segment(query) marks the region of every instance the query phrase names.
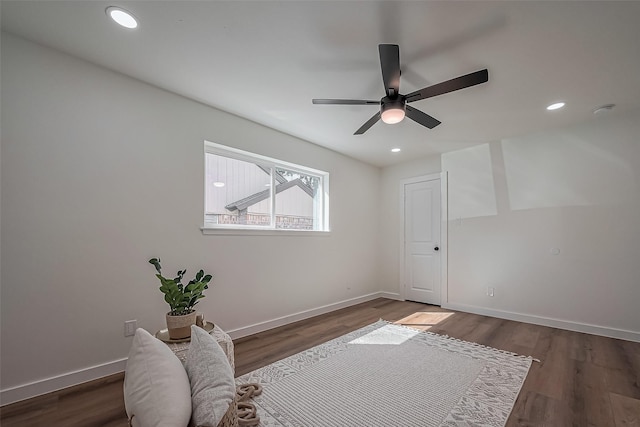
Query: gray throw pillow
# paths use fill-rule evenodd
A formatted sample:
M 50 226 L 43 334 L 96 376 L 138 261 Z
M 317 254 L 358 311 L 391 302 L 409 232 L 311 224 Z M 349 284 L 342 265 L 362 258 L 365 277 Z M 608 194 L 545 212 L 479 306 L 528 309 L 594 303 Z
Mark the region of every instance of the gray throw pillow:
M 186 356 L 185 367 L 191 386 L 192 412 L 191 423 L 196 426 L 216 427 L 228 409 L 235 395 L 235 383 L 233 373 L 227 358 L 219 344 L 203 329 L 194 325 L 191 329 L 191 342 Z

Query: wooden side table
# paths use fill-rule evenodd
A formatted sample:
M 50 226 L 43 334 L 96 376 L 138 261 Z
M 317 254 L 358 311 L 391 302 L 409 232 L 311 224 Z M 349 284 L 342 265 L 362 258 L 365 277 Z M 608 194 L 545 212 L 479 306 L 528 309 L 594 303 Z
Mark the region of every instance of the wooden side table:
M 232 369 L 235 376 L 234 348 L 234 344 L 229 335 L 216 325 L 215 325 L 209 333 L 221 347 L 227 357 Z M 190 341 L 175 343 L 164 341 L 179 359 L 184 363 L 186 358 L 187 351 L 189 347 Z

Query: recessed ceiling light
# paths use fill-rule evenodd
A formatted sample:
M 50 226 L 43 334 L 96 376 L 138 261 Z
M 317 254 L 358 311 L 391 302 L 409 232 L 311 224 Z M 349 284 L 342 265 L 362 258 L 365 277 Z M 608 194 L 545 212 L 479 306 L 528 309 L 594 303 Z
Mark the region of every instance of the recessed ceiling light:
M 557 102 L 546 107 L 547 110 L 556 110 L 561 108 L 565 106 L 565 103 L 563 102 Z
M 219 181 L 217 182 L 213 182 L 213 186 L 216 187 L 221 188 L 225 186 L 225 183 L 223 182 L 219 182 Z
M 113 6 L 109 6 L 106 10 L 107 15 L 111 17 L 115 22 L 122 26 L 126 28 L 133 29 L 137 27 L 138 23 L 135 17 L 129 12 L 121 8 Z
M 394 153 L 400 152 L 402 150 L 399 148 L 392 148 L 390 151 Z

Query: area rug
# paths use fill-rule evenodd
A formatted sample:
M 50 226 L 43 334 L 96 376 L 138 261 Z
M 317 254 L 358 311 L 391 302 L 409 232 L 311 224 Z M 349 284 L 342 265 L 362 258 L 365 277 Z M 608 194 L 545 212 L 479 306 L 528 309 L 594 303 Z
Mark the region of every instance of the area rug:
M 260 383 L 263 388 L 262 394 L 254 399 L 263 427 L 313 427 L 472 426 L 504 427 L 532 363 L 531 358 L 427 332 L 422 332 L 380 320 L 375 323 L 237 378 L 237 383 Z

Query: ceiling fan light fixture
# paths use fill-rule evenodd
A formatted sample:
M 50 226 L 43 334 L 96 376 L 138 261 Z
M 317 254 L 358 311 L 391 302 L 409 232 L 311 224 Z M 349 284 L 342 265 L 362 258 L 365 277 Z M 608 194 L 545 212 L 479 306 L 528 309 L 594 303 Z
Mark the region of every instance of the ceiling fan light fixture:
M 362 135 L 380 120 L 387 124 L 395 124 L 401 122 L 406 115 L 409 119 L 431 130 L 442 123 L 439 120 L 407 104 L 414 102 L 470 87 L 488 82 L 489 76 L 488 70 L 484 69 L 441 82 L 404 95 L 399 92 L 401 71 L 400 69 L 399 46 L 394 44 L 380 44 L 378 48 L 379 52 L 382 77 L 386 95 L 379 101 L 380 109 L 359 128 L 355 131 L 353 135 Z M 379 103 L 372 100 L 344 99 L 312 99 L 312 104 L 357 105 L 373 105 Z
M 404 119 L 405 115 L 405 111 L 403 109 L 395 108 L 385 110 L 381 114 L 381 118 L 384 123 L 389 124 L 395 124 L 400 122 Z
M 396 100 L 383 101 L 381 105 L 381 119 L 384 123 L 389 124 L 395 124 L 400 122 L 404 119 L 405 115 L 405 105 L 401 98 Z

